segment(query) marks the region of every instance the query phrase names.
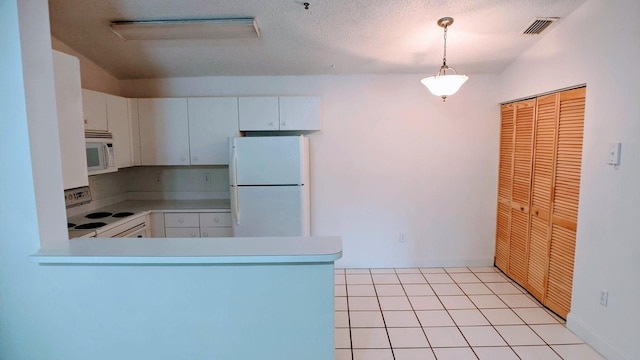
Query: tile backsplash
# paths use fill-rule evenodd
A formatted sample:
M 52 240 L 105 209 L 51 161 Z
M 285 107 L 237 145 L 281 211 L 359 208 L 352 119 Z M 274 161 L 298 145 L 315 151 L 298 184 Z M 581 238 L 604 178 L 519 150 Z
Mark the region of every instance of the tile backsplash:
M 113 173 L 102 174 L 88 177 L 93 200 L 101 200 L 126 194 L 134 198 L 170 198 L 174 199 L 199 197 L 206 198 L 229 198 L 229 183 L 228 166 L 198 166 L 188 167 L 166 166 L 144 166 L 140 167 L 125 168 Z

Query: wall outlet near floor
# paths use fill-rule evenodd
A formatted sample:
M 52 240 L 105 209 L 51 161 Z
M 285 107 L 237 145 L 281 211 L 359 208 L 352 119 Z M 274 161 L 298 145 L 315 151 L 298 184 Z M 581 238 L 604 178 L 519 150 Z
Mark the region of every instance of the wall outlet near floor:
M 606 307 L 608 303 L 608 290 L 601 290 L 600 293 L 600 303 L 601 305 Z
M 407 242 L 407 237 L 405 233 L 400 233 L 399 236 L 399 242 L 403 243 Z

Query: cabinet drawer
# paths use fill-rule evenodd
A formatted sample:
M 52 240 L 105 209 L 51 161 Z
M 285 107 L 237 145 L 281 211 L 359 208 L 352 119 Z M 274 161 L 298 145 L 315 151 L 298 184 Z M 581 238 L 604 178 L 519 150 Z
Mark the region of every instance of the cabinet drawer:
M 170 238 L 183 238 L 196 237 L 200 237 L 200 229 L 197 227 L 179 227 L 177 228 L 165 228 L 165 237 Z
M 198 213 L 164 213 L 165 225 L 166 228 L 175 227 L 188 227 L 199 228 L 200 226 Z
M 232 237 L 233 235 L 232 227 L 205 227 L 201 228 L 201 237 L 205 238 L 208 237 Z
M 231 220 L 231 213 L 200 213 L 200 226 L 204 228 L 205 227 L 229 227 L 232 225 Z

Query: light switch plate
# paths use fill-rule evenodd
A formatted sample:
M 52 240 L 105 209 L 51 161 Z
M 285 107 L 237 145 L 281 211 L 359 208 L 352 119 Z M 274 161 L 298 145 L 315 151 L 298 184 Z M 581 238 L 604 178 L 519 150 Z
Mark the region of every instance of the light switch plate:
M 608 148 L 608 162 L 606 162 L 610 165 L 619 165 L 620 163 L 620 157 L 621 143 L 617 142 L 619 143 L 609 143 Z

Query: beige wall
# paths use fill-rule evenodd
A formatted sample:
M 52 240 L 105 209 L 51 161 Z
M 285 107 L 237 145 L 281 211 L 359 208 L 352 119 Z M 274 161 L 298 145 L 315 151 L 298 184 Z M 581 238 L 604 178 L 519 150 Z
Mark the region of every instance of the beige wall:
M 637 225 L 640 208 L 640 115 L 639 97 L 640 26 L 636 18 L 640 11 L 640 3 L 636 0 L 622 0 L 614 2 L 602 0 L 587 0 L 585 3 L 518 59 L 501 76 L 501 100 L 512 99 L 583 83 L 587 84 L 584 139 L 572 305 L 568 320 L 569 327 L 610 359 L 640 359 L 640 315 L 637 304 L 640 294 L 640 244 Z M 621 161 L 619 169 L 607 164 L 608 142 L 622 142 Z M 601 290 L 609 290 L 609 305 L 605 308 L 599 302 Z
M 496 83 L 497 76 L 471 74 L 471 78 L 458 93 L 443 103 L 441 99 L 431 95 L 420 82 L 421 75 L 342 76 L 212 77 L 182 78 L 122 81 L 124 95 L 134 97 L 227 96 L 268 95 L 316 95 L 322 98 L 323 130 L 310 134 L 311 158 L 311 189 L 312 235 L 339 235 L 343 237 L 344 255 L 338 265 L 349 267 L 388 267 L 478 265 L 492 265 L 494 251 L 499 118 Z M 399 242 L 400 233 L 406 234 L 407 242 Z
M 116 95 L 120 95 L 120 84 L 119 80 L 98 66 L 85 56 L 71 48 L 61 41 L 51 36 L 52 49 L 60 51 L 75 56 L 79 59 L 80 63 L 81 77 L 82 88 L 94 90 Z

